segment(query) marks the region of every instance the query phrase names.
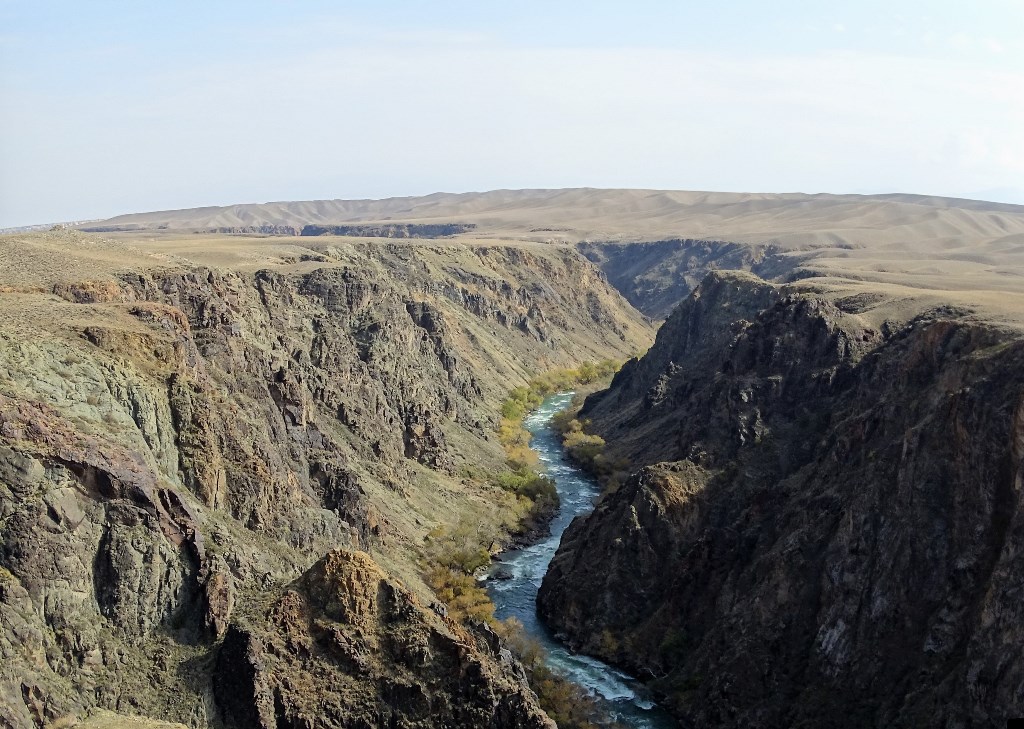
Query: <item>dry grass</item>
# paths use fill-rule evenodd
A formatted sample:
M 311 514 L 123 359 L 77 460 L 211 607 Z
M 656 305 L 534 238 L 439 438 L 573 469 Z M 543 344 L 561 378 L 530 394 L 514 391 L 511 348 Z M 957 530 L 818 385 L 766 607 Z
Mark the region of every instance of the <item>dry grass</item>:
M 48 725 L 48 729 L 186 729 L 183 724 L 167 722 L 145 717 L 123 715 L 100 709 L 95 709 L 83 718 L 66 717 L 59 719 Z
M 1024 206 L 901 195 L 783 195 L 635 190 L 568 189 L 503 191 L 371 201 L 323 201 L 231 206 L 122 216 L 112 222 L 148 228 L 127 233 L 83 234 L 71 230 L 0 236 L 0 310 L 16 306 L 10 293 L 42 294 L 61 281 L 105 280 L 122 271 L 199 265 L 244 270 L 275 268 L 295 272 L 345 264 L 358 257 L 360 247 L 387 245 L 396 251 L 414 247 L 430 267 L 454 266 L 486 276 L 502 276 L 472 251 L 478 247 L 499 244 L 534 248 L 583 240 L 651 240 L 673 238 L 705 238 L 775 246 L 840 299 L 868 291 L 882 296 L 869 314 L 880 321 L 904 319 L 931 306 L 946 303 L 974 311 L 979 318 L 1018 326 L 1024 318 Z M 466 221 L 477 226 L 472 232 L 443 240 L 393 239 L 195 234 L 189 228 L 261 224 Z
M 374 201 L 342 201 L 283 202 L 134 214 L 115 218 L 104 223 L 155 229 L 161 226 L 181 230 L 264 225 L 301 225 L 307 223 L 474 223 L 477 227 L 471 236 L 527 238 L 542 240 L 696 237 L 755 242 L 773 240 L 790 249 L 823 246 L 897 245 L 918 240 L 953 241 L 966 237 L 990 240 L 1024 232 L 1024 206 L 906 195 L 826 195 L 727 193 L 651 190 L 611 190 L 583 188 L 556 190 L 500 190 L 483 193 L 445 194 Z

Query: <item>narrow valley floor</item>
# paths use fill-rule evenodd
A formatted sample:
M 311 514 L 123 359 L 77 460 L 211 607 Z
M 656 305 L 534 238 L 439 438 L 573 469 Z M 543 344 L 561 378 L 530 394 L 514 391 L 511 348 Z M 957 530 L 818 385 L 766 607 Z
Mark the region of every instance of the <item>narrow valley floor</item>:
M 505 553 L 493 567 L 488 582 L 488 590 L 496 606 L 496 616 L 501 619 L 513 617 L 522 623 L 526 632 L 545 646 L 551 668 L 606 700 L 614 717 L 629 726 L 641 729 L 673 729 L 679 725 L 654 702 L 639 681 L 596 659 L 572 653 L 554 639 L 536 615 L 536 596 L 547 567 L 557 548 L 563 532 L 573 519 L 590 511 L 601 487 L 564 457 L 559 434 L 551 427 L 552 417 L 568 405 L 574 393 L 555 394 L 546 399 L 540 408 L 527 417 L 525 424 L 533 436 L 531 446 L 538 454 L 549 476 L 555 481 L 562 507 L 551 523 L 551 536 L 529 547 Z

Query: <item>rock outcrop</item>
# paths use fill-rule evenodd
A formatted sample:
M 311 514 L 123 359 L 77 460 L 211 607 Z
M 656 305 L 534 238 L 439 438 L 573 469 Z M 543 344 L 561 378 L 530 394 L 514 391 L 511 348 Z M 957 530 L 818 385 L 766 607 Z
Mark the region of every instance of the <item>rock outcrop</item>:
M 580 242 L 576 248 L 604 271 L 612 284 L 640 311 L 655 320 L 665 319 L 711 271 L 738 270 L 751 271 L 768 279 L 788 275 L 796 268 L 799 257 L 782 256 L 778 246 L 703 239 L 676 239 L 653 241 Z
M 425 665 L 378 664 L 375 676 L 397 694 L 437 682 L 435 707 L 450 703 L 453 726 L 469 726 L 489 710 L 497 727 L 529 720 L 515 670 L 441 624 L 409 594 L 427 594 L 415 562 L 429 529 L 466 519 L 500 531 L 511 495 L 465 475 L 467 467 L 499 469 L 505 456 L 493 432 L 500 403 L 511 385 L 552 367 L 617 355 L 645 345 L 650 329 L 593 267 L 570 248 L 330 242 L 270 259 L 256 243 L 240 264 L 217 266 L 142 256 L 135 249 L 66 231 L 4 240 L 36 265 L 30 287 L 17 267 L 1 269 L 3 305 L 0 309 L 0 726 L 35 726 L 83 715 L 94 708 L 202 726 L 217 725 L 225 713 L 224 694 L 215 693 L 213 677 L 241 638 L 267 640 L 281 626 L 255 608 L 294 582 L 293 593 L 309 600 L 313 583 L 293 581 L 325 554 L 340 547 L 368 551 L 394 575 L 387 579 L 414 631 L 436 642 Z M 301 726 L 304 686 L 277 672 L 260 678 L 290 686 L 288 716 Z M 315 658 L 310 668 L 325 684 L 344 680 L 344 660 Z M 72 260 L 87 261 L 89 275 L 39 254 L 53 244 Z M 277 656 L 300 672 L 304 656 Z M 379 699 L 415 717 L 404 700 Z M 445 629 L 461 647 L 441 646 Z M 463 672 L 435 677 L 442 664 Z M 311 602 L 301 614 L 321 615 Z
M 589 398 L 583 412 L 615 458 L 627 458 L 639 468 L 629 481 L 568 529 L 538 597 L 543 618 L 577 648 L 615 662 L 646 678 L 687 725 L 729 727 L 1004 726 L 1007 717 L 1024 715 L 1023 609 L 1019 597 L 1024 578 L 1024 511 L 1020 484 L 1024 475 L 1024 337 L 1019 330 L 987 324 L 956 310 L 925 311 L 907 321 L 886 314 L 884 300 L 844 297 L 805 285 L 775 286 L 751 275 L 711 274 L 665 323 L 651 351 L 622 369 L 609 390 Z
M 328 235 L 391 238 L 438 238 L 451 236 L 471 231 L 477 227 L 473 223 L 433 223 L 429 224 L 397 223 L 395 224 L 377 224 L 369 225 L 311 224 L 303 226 L 299 234 L 303 236 L 311 236 Z
M 477 635 L 420 606 L 414 596 L 393 581 L 363 552 L 334 551 L 323 558 L 271 602 L 258 619 L 232 625 L 219 652 L 213 679 L 215 695 L 228 727 L 337 727 L 347 729 L 379 727 L 492 727 L 496 729 L 554 729 L 554 724 L 544 715 L 526 681 L 522 667 L 498 647 L 496 638 L 483 627 Z

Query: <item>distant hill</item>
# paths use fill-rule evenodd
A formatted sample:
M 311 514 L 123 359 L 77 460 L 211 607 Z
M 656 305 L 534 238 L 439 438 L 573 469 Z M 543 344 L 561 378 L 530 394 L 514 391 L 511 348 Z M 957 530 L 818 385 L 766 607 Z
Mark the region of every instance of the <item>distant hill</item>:
M 98 224 L 100 221 L 93 219 L 87 220 L 67 221 L 56 223 L 48 223 L 0 228 L 0 235 L 31 232 L 45 231 L 53 229 L 76 228 L 80 228 Z
M 771 242 L 800 249 L 808 245 L 862 245 L 963 238 L 987 240 L 1024 232 L 1024 206 L 979 201 L 899 194 L 864 196 L 860 195 L 731 193 L 578 188 L 555 190 L 510 190 L 367 200 L 335 200 L 249 204 L 129 214 L 82 226 L 83 230 L 106 231 L 158 230 L 255 233 L 298 233 L 306 225 L 429 223 L 475 225 L 472 235 L 505 234 L 541 239 L 590 240 L 705 238 L 750 242 Z
M 579 188 L 558 190 L 512 190 L 385 199 L 264 203 L 133 214 L 83 226 L 84 230 L 127 234 L 163 231 L 164 238 L 197 232 L 226 234 L 236 241 L 247 235 L 271 236 L 282 242 L 294 236 L 337 235 L 370 238 L 452 238 L 466 242 L 508 240 L 576 245 L 639 310 L 656 319 L 665 318 L 711 269 L 744 269 L 776 281 L 816 277 L 940 291 L 951 300 L 969 292 L 972 305 L 983 300 L 1016 320 L 1024 305 L 1004 302 L 1005 293 L 1024 296 L 1024 206 L 969 200 L 903 194 L 865 195 L 727 193 Z

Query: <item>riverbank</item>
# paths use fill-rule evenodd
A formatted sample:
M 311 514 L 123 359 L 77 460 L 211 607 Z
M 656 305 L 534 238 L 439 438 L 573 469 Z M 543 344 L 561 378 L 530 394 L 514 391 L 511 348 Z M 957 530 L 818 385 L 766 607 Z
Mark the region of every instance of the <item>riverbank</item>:
M 601 487 L 566 458 L 562 450 L 561 437 L 551 426 L 552 417 L 572 402 L 573 392 L 564 392 L 546 397 L 537 409 L 526 415 L 522 423 L 532 436 L 529 442 L 540 464 L 554 483 L 561 507 L 550 523 L 550 535 L 525 548 L 503 552 L 495 561 L 486 584 L 488 593 L 495 605 L 495 617 L 502 620 L 514 618 L 522 624 L 524 633 L 541 644 L 547 653 L 547 662 L 551 669 L 599 697 L 610 715 L 621 724 L 642 729 L 667 729 L 677 727 L 677 723 L 655 704 L 641 683 L 624 673 L 592 658 L 571 653 L 555 639 L 536 616 L 536 594 L 548 565 L 556 550 L 563 531 L 575 517 L 590 511 Z

